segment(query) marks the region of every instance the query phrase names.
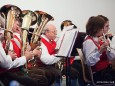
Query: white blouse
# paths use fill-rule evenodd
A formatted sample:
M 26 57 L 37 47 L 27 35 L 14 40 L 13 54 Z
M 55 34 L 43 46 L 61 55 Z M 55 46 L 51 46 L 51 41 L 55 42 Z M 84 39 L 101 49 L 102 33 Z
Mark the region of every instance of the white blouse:
M 100 59 L 101 54 L 99 52 L 98 48 L 91 39 L 87 39 L 87 40 L 83 42 L 83 52 L 85 56 L 86 60 L 86 64 L 90 65 L 91 66 L 95 65 Z M 112 48 L 109 52 L 107 49 L 106 53 L 108 57 L 109 60 L 113 59 L 114 57 L 115 59 L 115 50 L 113 49 Z M 92 38 L 96 41 L 98 41 L 98 38 L 94 37 L 96 38 Z

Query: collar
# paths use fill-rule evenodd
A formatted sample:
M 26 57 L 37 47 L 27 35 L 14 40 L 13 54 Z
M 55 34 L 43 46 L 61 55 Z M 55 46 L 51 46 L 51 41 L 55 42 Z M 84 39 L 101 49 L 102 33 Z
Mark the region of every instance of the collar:
M 92 37 L 95 42 L 98 42 L 98 37 Z
M 98 37 L 94 37 L 90 36 L 95 42 L 98 42 Z M 86 35 L 85 39 L 89 36 L 87 35 Z
M 18 33 L 13 33 L 13 37 L 15 34 L 20 40 L 21 38 L 19 33 Z
M 49 43 L 50 41 L 46 36 L 42 34 L 41 37 L 48 41 Z

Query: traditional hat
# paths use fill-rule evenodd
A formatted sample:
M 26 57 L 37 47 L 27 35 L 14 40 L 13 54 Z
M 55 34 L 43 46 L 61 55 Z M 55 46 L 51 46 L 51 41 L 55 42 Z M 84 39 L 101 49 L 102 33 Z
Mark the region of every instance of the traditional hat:
M 62 22 L 61 25 L 61 30 L 63 30 L 64 26 L 68 26 L 73 25 L 75 26 L 72 28 L 76 28 L 78 27 L 74 24 L 73 24 L 71 20 L 66 20 Z

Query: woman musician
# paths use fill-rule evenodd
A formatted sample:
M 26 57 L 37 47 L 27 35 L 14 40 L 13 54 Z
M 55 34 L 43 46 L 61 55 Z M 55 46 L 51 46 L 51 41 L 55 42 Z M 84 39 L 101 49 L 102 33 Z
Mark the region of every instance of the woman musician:
M 97 84 L 115 84 L 114 81 L 115 83 L 115 70 L 111 68 L 110 60 L 114 59 L 115 57 L 115 50 L 111 48 L 110 51 L 108 48 L 110 44 L 108 40 L 104 37 L 102 36 L 106 36 L 103 34 L 106 34 L 108 32 L 109 28 L 109 23 L 108 19 L 104 16 L 100 15 L 102 16 L 98 15 L 100 16 L 94 16 L 90 17 L 86 25 L 86 31 L 87 35 L 83 43 L 83 52 L 86 58 L 86 64 L 90 66 L 91 66 L 92 72 L 93 70 L 93 74 L 94 82 Z M 104 38 L 104 41 L 100 41 L 100 38 Z M 107 20 L 103 19 L 106 18 Z

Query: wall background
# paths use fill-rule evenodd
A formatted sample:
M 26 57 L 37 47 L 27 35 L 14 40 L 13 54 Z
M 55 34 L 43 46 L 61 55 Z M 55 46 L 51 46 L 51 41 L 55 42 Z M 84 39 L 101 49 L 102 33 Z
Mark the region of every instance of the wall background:
M 93 16 L 101 14 L 109 18 L 110 22 L 110 27 L 112 32 L 115 34 L 115 22 L 114 24 L 115 18 L 115 4 L 114 6 L 115 0 L 0 0 L 0 7 L 7 4 L 12 4 L 17 6 L 23 10 L 27 9 L 30 10 L 34 11 L 37 10 L 45 11 L 46 12 L 53 16 L 55 20 L 53 22 L 56 26 L 58 30 L 58 36 L 60 32 L 60 25 L 63 20 L 72 20 L 75 25 L 77 26 L 80 31 L 85 32 L 85 26 L 87 21 L 90 16 Z

